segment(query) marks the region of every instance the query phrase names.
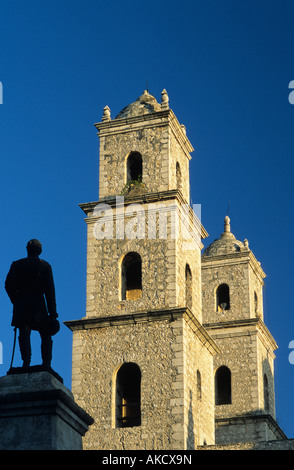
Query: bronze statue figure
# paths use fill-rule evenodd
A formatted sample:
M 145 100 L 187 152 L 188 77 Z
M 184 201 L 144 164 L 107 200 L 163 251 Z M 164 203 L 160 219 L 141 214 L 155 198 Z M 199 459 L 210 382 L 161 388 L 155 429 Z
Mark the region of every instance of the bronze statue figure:
M 31 360 L 31 342 L 30 340 L 31 330 L 35 330 L 39 332 L 41 337 L 41 347 L 42 365 L 46 367 L 51 367 L 53 341 L 51 336 L 55 334 L 59 329 L 59 323 L 57 319 L 55 291 L 52 269 L 49 263 L 39 258 L 42 251 L 42 245 L 38 240 L 34 239 L 28 242 L 27 247 L 27 257 L 13 262 L 7 275 L 5 283 L 5 288 L 10 299 L 13 305 L 13 311 L 12 326 L 19 329 L 19 343 L 20 351 L 23 362 L 23 367 L 29 367 Z

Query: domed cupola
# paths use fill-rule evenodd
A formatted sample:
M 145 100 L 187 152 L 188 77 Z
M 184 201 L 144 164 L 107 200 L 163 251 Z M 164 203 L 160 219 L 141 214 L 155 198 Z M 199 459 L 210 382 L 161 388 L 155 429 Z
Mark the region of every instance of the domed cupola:
M 134 102 L 130 104 L 121 110 L 115 119 L 120 119 L 127 118 L 135 116 L 140 116 L 145 114 L 149 114 L 163 110 L 162 108 L 153 95 L 149 94 L 149 93 L 146 89 L 143 94 Z
M 224 255 L 249 250 L 248 245 L 248 241 L 244 239 L 244 243 L 236 239 L 230 228 L 230 219 L 227 215 L 224 220 L 224 232 L 220 235 L 219 239 L 214 240 L 205 250 L 202 256 L 204 257 L 211 256 Z

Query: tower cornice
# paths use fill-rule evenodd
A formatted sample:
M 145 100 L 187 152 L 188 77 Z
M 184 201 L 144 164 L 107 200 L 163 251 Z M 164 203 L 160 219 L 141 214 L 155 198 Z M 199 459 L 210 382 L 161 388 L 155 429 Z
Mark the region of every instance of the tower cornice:
M 124 197 L 123 202 L 124 206 L 127 206 L 131 204 L 147 204 L 167 201 L 169 200 L 176 199 L 179 204 L 189 208 L 188 214 L 191 224 L 195 223 L 195 215 L 191 206 L 188 205 L 187 201 L 184 199 L 181 191 L 177 189 L 174 190 L 164 191 L 161 192 L 140 194 L 140 195 Z M 95 208 L 102 204 L 108 204 L 111 208 L 115 208 L 117 204 L 117 196 L 110 196 L 112 197 L 107 197 L 95 202 L 96 201 L 78 204 L 87 216 L 86 220 L 87 224 L 93 222 L 94 218 L 96 221 L 95 213 L 94 215 Z M 198 219 L 199 225 L 201 224 L 201 239 L 208 237 L 208 233 L 204 227 Z
M 262 282 L 266 275 L 262 268 L 260 263 L 257 260 L 255 256 L 251 250 L 247 249 L 243 251 L 218 255 L 202 256 L 202 269 L 209 269 L 213 266 L 215 267 L 217 266 L 222 267 L 225 265 L 230 265 L 244 263 L 249 263 L 252 268 L 256 274 Z
M 267 348 L 270 346 L 272 354 L 278 347 L 276 342 L 272 335 L 261 318 L 247 318 L 249 319 L 244 319 L 207 323 L 202 324 L 204 327 L 214 339 L 222 337 L 231 337 L 235 334 L 236 335 L 248 335 L 250 331 L 254 332 L 259 332 L 260 336 Z
M 181 126 L 177 118 L 171 109 L 167 109 L 161 111 L 123 118 L 99 122 L 94 124 L 98 132 L 98 136 L 101 138 L 107 135 L 113 135 L 117 133 L 121 134 L 124 132 L 132 132 L 137 129 L 152 127 L 162 127 L 168 125 L 184 150 L 188 158 L 191 159 L 190 153 L 195 150 L 187 137 L 183 126 Z
M 166 320 L 173 321 L 183 318 L 200 340 L 213 355 L 220 353 L 220 350 L 212 338 L 201 324 L 192 313 L 189 308 L 170 308 L 165 310 L 161 309 L 157 310 L 140 311 L 130 314 L 118 315 L 103 317 L 89 317 L 78 320 L 67 321 L 63 323 L 72 331 L 120 326 L 130 324 L 148 323 L 156 321 L 161 321 Z

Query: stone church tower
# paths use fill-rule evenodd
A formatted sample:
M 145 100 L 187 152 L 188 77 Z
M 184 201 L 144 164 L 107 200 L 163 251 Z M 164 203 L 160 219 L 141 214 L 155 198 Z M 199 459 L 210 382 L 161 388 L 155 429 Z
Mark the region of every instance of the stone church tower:
M 202 238 L 208 236 L 190 207 L 189 168 L 190 154 L 193 149 L 184 130 L 169 107 L 167 92 L 163 90 L 161 104 L 147 92 L 121 111 L 115 119 L 111 119 L 109 107 L 104 108 L 102 122 L 96 124 L 100 141 L 99 201 L 80 205 L 85 212 L 88 231 L 87 254 L 87 297 L 86 316 L 80 320 L 66 323 L 73 332 L 72 390 L 76 400 L 95 420 L 84 441 L 84 449 L 192 449 L 201 444 L 214 444 L 214 410 L 213 357 L 219 350 L 202 325 L 201 262 Z
M 263 322 L 262 291 L 265 274 L 246 242 L 239 242 L 230 231 L 230 220 L 226 216 L 224 233 L 201 254 L 202 240 L 208 235 L 190 204 L 189 163 L 193 149 L 186 135 L 185 126 L 180 125 L 169 105 L 168 94 L 163 90 L 160 103 L 146 91 L 112 120 L 109 106 L 104 107 L 102 121 L 96 124 L 100 143 L 99 184 L 99 201 L 81 204 L 87 226 L 87 289 L 86 315 L 79 320 L 65 322 L 73 333 L 72 391 L 76 401 L 96 420 L 84 438 L 84 449 L 118 449 L 177 450 L 194 449 L 198 446 L 286 438 L 275 421 L 274 373 L 274 351 L 277 345 Z
M 215 412 L 216 422 L 215 439 L 217 444 L 228 444 L 238 442 L 252 442 L 284 439 L 285 435 L 275 421 L 274 358 L 274 350 L 278 347 L 263 321 L 263 287 L 265 275 L 259 263 L 250 249 L 248 241 L 239 242 L 231 232 L 229 216 L 224 220 L 224 231 L 219 238 L 209 245 L 203 253 L 202 260 L 203 323 L 207 331 L 216 342 L 221 352 L 214 359 L 215 387 Z

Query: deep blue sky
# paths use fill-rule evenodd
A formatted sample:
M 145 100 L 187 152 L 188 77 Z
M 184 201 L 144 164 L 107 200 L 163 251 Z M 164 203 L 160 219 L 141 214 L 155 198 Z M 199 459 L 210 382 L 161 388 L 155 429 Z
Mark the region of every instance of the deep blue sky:
M 294 225 L 293 221 L 294 107 L 288 100 L 288 84 L 294 77 L 293 49 L 294 45 L 294 2 L 289 0 L 255 0 L 125 1 L 22 1 L 0 2 L 0 80 L 3 85 L 3 102 L 0 106 L 0 198 L 1 202 L 0 285 L 0 340 L 3 345 L 3 363 L 0 367 L 0 375 L 5 375 L 9 367 L 12 345 L 11 306 L 4 290 L 4 280 L 12 261 L 26 255 L 25 246 L 29 238 L 39 238 L 43 244 L 43 256 L 53 265 L 59 314 L 62 321 L 82 318 L 85 314 L 86 249 L 86 226 L 79 203 L 98 200 L 98 139 L 93 123 L 101 120 L 103 106 L 109 105 L 113 116 L 143 93 L 148 81 L 149 91 L 159 100 L 163 88 L 167 88 L 171 107 L 181 123 L 186 125 L 188 136 L 195 149 L 191 166 L 192 201 L 202 204 L 202 221 L 210 236 L 205 246 L 221 234 L 229 200 L 232 231 L 238 239 L 248 238 L 250 246 L 266 273 L 264 297 L 265 321 L 279 346 L 276 352 L 276 406 L 278 422 L 289 437 L 294 437 L 294 410 L 293 406 L 294 368 L 288 361 L 289 343 L 294 337 L 293 306 Z M 70 389 L 72 333 L 63 325 L 55 340 L 53 365 Z M 36 333 L 33 363 L 39 363 L 39 339 Z M 14 366 L 22 364 L 17 350 Z

